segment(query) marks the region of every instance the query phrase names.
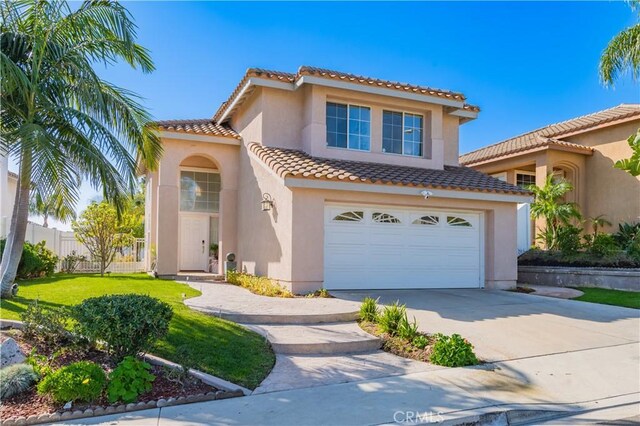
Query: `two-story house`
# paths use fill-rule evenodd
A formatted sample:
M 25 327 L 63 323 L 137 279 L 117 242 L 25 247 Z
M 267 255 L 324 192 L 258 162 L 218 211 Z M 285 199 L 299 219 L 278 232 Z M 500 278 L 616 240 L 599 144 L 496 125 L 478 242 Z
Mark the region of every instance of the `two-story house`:
M 231 252 L 237 255 L 238 269 L 274 279 L 298 294 L 320 289 L 449 288 L 504 288 L 516 285 L 516 205 L 530 200 L 528 191 L 458 164 L 458 126 L 476 118 L 480 109 L 466 103 L 463 94 L 302 66 L 296 74 L 249 69 L 232 94 L 211 119 L 157 122 L 165 151 L 158 170 L 147 174 L 147 245 L 159 276 L 172 276 L 181 271 L 206 271 L 211 267 L 209 244 L 218 243 L 221 257 Z M 213 267 L 222 274 L 222 261 Z

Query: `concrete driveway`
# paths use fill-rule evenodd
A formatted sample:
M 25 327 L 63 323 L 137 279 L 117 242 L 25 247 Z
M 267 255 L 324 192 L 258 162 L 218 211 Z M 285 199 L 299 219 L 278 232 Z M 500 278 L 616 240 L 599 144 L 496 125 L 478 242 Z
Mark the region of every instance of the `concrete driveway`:
M 447 334 L 458 333 L 473 343 L 480 358 L 490 362 L 502 361 L 631 344 L 640 342 L 640 311 L 632 309 L 495 290 L 467 289 L 446 290 L 392 290 L 335 292 L 337 297 L 356 301 L 368 296 L 379 299 L 380 304 L 391 304 L 397 300 L 406 305 L 409 318 L 415 317 L 422 331 L 432 333 L 439 332 Z M 640 364 L 635 372 L 635 377 L 640 377 Z

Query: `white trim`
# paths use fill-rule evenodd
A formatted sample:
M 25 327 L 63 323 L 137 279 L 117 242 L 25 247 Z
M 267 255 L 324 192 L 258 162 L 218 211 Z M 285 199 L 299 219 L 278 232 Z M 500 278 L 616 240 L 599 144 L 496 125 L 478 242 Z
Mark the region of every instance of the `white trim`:
M 241 142 L 240 140 L 236 138 L 216 136 L 210 135 L 204 135 L 194 134 L 183 132 L 161 131 L 160 130 L 159 135 L 162 138 L 173 139 L 177 139 L 211 143 L 215 143 L 240 146 Z
M 206 167 L 182 166 L 178 166 L 180 167 L 180 171 L 185 171 L 200 172 L 217 174 L 221 174 L 219 169 L 216 168 Z
M 476 112 L 462 109 L 458 109 L 447 113 L 450 115 L 465 118 L 474 119 L 478 117 L 478 113 Z
M 359 152 L 371 152 L 371 131 L 372 127 L 371 122 L 372 110 L 371 106 L 365 105 L 353 104 L 348 102 L 346 103 L 333 101 L 328 98 L 325 103 L 325 144 L 326 148 L 333 149 L 337 149 L 354 151 Z M 327 103 L 331 103 L 335 105 L 341 105 L 347 107 L 347 129 L 346 133 L 347 139 L 347 147 L 332 146 L 328 145 L 326 136 L 328 132 L 326 123 L 328 118 L 326 113 Z M 350 122 L 350 106 L 361 108 L 368 108 L 370 117 L 369 120 L 369 149 L 365 150 L 361 149 L 351 148 L 349 146 L 349 140 L 350 132 L 349 134 Z M 362 121 L 359 118 L 358 121 Z M 355 136 L 361 136 L 360 134 Z
M 442 98 L 434 96 L 409 92 L 404 92 L 392 89 L 377 87 L 365 86 L 360 84 L 341 81 L 330 80 L 325 78 L 305 75 L 300 77 L 295 83 L 296 88 L 304 84 L 310 84 L 367 93 L 386 96 L 436 104 L 461 108 L 464 106 L 464 102 Z
M 419 113 L 407 112 L 402 110 L 384 109 L 383 107 L 382 112 L 381 143 L 382 149 L 381 153 L 389 155 L 399 155 L 404 157 L 415 158 L 430 158 L 425 156 L 425 118 L 424 114 Z M 384 151 L 384 116 L 385 112 L 392 113 L 401 114 L 402 118 L 402 138 L 401 143 L 402 153 L 388 152 Z M 413 116 L 420 116 L 422 124 L 420 131 L 421 131 L 421 139 L 420 143 L 421 147 L 421 155 L 412 155 L 404 153 L 405 135 L 405 117 L 408 113 Z M 431 157 L 433 153 L 430 153 Z
M 219 119 L 218 122 L 222 123 L 226 119 L 228 115 L 236 106 L 243 98 L 246 93 L 250 88 L 253 80 L 249 79 L 238 94 L 233 101 L 225 110 Z
M 374 193 L 380 193 L 402 195 L 412 195 L 423 197 L 421 193 L 424 187 L 416 187 L 389 185 L 343 182 L 289 177 L 284 178 L 285 186 L 292 188 L 302 188 L 332 190 L 354 191 Z M 430 197 L 439 198 L 462 199 L 489 201 L 524 203 L 528 203 L 532 202 L 532 197 L 525 195 L 509 194 L 485 192 L 477 192 L 458 190 L 429 189 L 434 194 Z

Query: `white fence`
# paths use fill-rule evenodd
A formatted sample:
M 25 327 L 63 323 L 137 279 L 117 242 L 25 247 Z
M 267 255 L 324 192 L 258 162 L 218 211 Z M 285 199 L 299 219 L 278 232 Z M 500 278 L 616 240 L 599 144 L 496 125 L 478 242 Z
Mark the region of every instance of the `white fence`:
M 145 271 L 145 261 L 144 238 L 136 238 L 132 244 L 118 250 L 112 263 L 107 267 L 106 271 L 119 273 L 138 272 Z M 99 272 L 100 268 L 100 262 L 91 259 L 91 255 L 87 247 L 77 241 L 72 233 L 71 237 L 67 236 L 61 236 L 60 241 L 58 256 L 60 256 L 60 262 L 59 269 L 65 269 L 68 267 L 64 263 L 64 258 L 69 255 L 81 256 L 87 259 L 79 261 L 75 264 L 75 268 L 74 272 Z
M 73 232 L 58 230 L 54 228 L 45 228 L 38 224 L 28 223 L 25 240 L 35 244 L 44 241 L 46 247 L 54 252 L 60 259 L 58 270 L 62 270 L 64 257 L 74 252 L 78 256 L 83 256 L 88 260 L 78 262 L 75 272 L 81 273 L 86 272 L 99 272 L 99 262 L 93 261 L 89 250 L 82 244 L 76 240 Z M 110 266 L 107 269 L 108 272 L 120 272 L 124 273 L 137 272 L 142 272 L 146 270 L 145 261 L 144 238 L 136 238 L 132 244 L 119 250 Z M 0 233 L 0 238 L 4 238 L 8 233 L 8 225 L 5 225 L 6 229 Z

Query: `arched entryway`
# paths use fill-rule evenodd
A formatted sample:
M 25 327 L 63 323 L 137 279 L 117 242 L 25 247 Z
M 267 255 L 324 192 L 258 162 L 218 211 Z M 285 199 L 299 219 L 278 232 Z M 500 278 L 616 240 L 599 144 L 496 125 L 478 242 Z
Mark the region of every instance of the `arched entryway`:
M 185 158 L 179 165 L 179 204 L 178 247 L 178 270 L 183 271 L 189 271 L 218 272 L 219 225 L 221 180 L 221 174 L 218 165 L 211 159 L 203 155 L 195 155 Z
M 579 204 L 580 202 L 578 195 L 579 193 L 579 169 L 577 165 L 568 161 L 560 161 L 562 162 L 555 163 L 553 167 L 553 175 L 555 180 L 564 180 L 569 183 L 570 183 L 573 189 L 564 196 L 564 201 Z

